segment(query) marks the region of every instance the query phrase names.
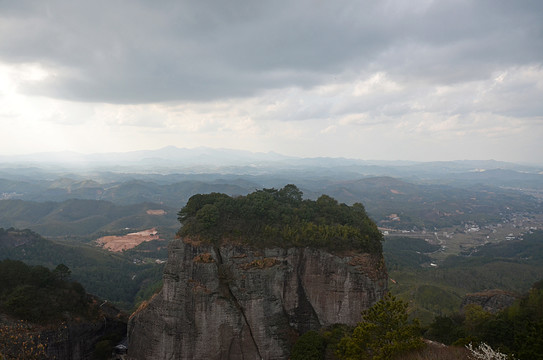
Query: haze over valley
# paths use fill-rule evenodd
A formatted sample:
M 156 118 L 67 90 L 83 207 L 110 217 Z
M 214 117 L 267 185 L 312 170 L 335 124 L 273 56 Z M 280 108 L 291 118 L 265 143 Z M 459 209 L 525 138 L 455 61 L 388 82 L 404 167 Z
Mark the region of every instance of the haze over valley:
M 526 292 L 540 277 L 543 266 L 539 254 L 543 244 L 535 240 L 525 243 L 524 238 L 543 233 L 543 167 L 494 161 L 412 162 L 368 161 L 338 158 L 300 158 L 229 150 L 166 148 L 161 150 L 98 155 L 56 154 L 36 155 L 5 159 L 0 168 L 0 227 L 8 231 L 2 241 L 2 258 L 18 259 L 33 265 L 43 265 L 53 268 L 60 263 L 68 265 L 74 279 L 82 283 L 87 290 L 129 312 L 161 287 L 163 267 L 168 258 L 167 247 L 180 227 L 178 213 L 192 196 L 198 194 L 222 193 L 235 197 L 244 196 L 261 189 L 279 189 L 288 184 L 296 184 L 305 199 L 316 200 L 324 194 L 348 205 L 361 202 L 384 236 L 383 250 L 389 277 L 389 290 L 412 303 L 412 314 L 427 324 L 438 314 L 452 314 L 458 310 L 465 294 L 498 288 L 519 294 Z M 489 251 L 500 252 L 499 259 L 484 254 Z M 473 281 L 465 281 L 466 271 Z
M 483 352 L 500 359 L 543 359 L 543 141 L 543 2 L 524 0 L 513 1 L 305 1 L 148 1 L 71 3 L 57 0 L 35 1 L 0 2 L 0 326 L 0 359 L 81 360 L 254 359 L 473 359 Z

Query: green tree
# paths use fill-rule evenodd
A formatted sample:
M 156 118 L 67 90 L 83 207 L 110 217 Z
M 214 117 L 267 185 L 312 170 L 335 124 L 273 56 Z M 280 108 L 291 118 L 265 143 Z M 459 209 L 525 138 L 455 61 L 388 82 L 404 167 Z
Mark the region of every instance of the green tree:
M 60 263 L 62 264 L 57 265 L 53 272 L 54 272 L 54 274 L 60 278 L 60 280 L 64 281 L 69 279 L 71 274 L 71 270 L 64 264 Z
M 336 354 L 340 359 L 349 360 L 389 360 L 400 354 L 407 352 L 414 349 L 422 348 L 424 345 L 420 335 L 420 327 L 417 320 L 409 322 L 407 311 L 407 303 L 394 297 L 389 292 L 384 298 L 376 303 L 369 309 L 362 312 L 362 320 L 355 328 L 352 334 L 343 338 L 338 345 L 338 349 Z
M 302 201 L 303 195 L 302 191 L 299 190 L 296 186 L 292 184 L 288 184 L 283 188 L 278 191 L 278 195 L 282 198 L 286 199 L 293 203 L 299 203 Z
M 216 224 L 219 218 L 219 212 L 218 208 L 214 205 L 210 204 L 205 204 L 196 214 L 196 218 L 201 222 L 203 229 L 208 229 L 213 228 Z
M 465 316 L 464 325 L 468 333 L 475 334 L 480 334 L 485 323 L 494 317 L 490 312 L 484 310 L 480 305 L 476 304 L 469 304 L 464 307 Z
M 320 334 L 315 331 L 308 331 L 300 337 L 294 345 L 292 351 L 290 359 L 293 360 L 322 360 L 324 356 L 324 353 L 326 345 L 325 340 Z
M 14 274 L 13 269 L 18 270 L 15 279 L 0 283 L 0 309 L 7 314 L 36 323 L 46 323 L 62 319 L 68 316 L 86 316 L 89 309 L 89 300 L 84 289 L 79 283 L 62 280 L 59 275 L 42 266 L 29 266 L 21 262 L 7 260 L 0 262 L 0 282 L 8 274 Z M 69 273 L 69 269 L 65 267 L 60 267 L 61 274 Z
M 424 335 L 429 339 L 443 343 L 447 345 L 451 345 L 453 343 L 457 340 L 466 337 L 465 332 L 463 327 L 463 323 L 464 319 L 460 314 L 456 314 L 452 316 L 439 316 L 435 317 L 434 321 L 430 325 L 428 330 Z

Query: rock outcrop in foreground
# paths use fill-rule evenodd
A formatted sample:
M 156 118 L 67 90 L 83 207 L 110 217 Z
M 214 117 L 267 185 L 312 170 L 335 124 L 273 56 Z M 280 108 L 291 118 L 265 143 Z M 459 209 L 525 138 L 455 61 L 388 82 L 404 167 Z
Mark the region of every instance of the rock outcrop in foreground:
M 387 288 L 387 275 L 382 256 L 356 253 L 335 255 L 321 249 L 305 248 L 284 248 L 255 249 L 247 246 L 223 245 L 218 247 L 184 239 L 170 243 L 168 262 L 164 272 L 164 285 L 159 293 L 133 315 L 129 323 L 129 359 L 287 359 L 292 345 L 299 334 L 337 323 L 355 325 L 360 319 L 360 313 L 382 298 Z

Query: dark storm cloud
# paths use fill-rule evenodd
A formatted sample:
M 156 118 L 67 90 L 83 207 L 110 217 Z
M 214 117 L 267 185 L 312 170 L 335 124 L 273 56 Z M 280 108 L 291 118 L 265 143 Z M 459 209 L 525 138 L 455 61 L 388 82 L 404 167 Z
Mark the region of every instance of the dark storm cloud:
M 383 71 L 405 80 L 447 84 L 485 78 L 501 67 L 537 64 L 543 59 L 543 2 L 539 1 L 357 1 L 353 0 L 257 1 L 152 1 L 104 1 L 82 2 L 50 1 L 0 1 L 0 60 L 9 63 L 39 63 L 55 72 L 38 86 L 27 87 L 26 91 L 48 96 L 89 102 L 136 103 L 176 100 L 207 100 L 254 95 L 264 90 L 295 86 L 304 88 L 326 83 L 332 77 Z

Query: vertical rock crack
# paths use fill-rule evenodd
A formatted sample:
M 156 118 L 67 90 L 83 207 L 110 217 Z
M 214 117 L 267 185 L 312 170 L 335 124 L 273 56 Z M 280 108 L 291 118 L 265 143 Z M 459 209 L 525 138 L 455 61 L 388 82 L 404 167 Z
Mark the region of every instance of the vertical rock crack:
M 316 330 L 321 327 L 321 322 L 308 296 L 304 286 L 303 275 L 305 271 L 305 265 L 304 261 L 305 255 L 305 249 L 302 248 L 297 258 L 296 273 L 298 285 L 297 286 L 297 293 L 299 301 L 297 310 L 296 312 L 299 319 L 298 323 L 300 324 L 298 330 L 304 333 L 310 330 Z M 304 320 L 307 322 L 304 325 Z
M 229 279 L 225 279 L 220 277 L 222 276 L 226 277 L 222 256 L 220 252 L 220 249 L 217 245 L 214 249 L 217 255 L 217 261 L 216 261 L 218 268 L 220 285 L 224 286 L 224 290 L 226 290 L 226 295 L 229 299 L 239 311 L 248 329 L 249 334 L 257 352 L 259 358 L 263 359 L 259 348 L 255 338 L 250 324 L 243 308 L 236 297 L 232 291 L 229 283 Z

